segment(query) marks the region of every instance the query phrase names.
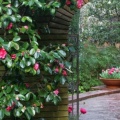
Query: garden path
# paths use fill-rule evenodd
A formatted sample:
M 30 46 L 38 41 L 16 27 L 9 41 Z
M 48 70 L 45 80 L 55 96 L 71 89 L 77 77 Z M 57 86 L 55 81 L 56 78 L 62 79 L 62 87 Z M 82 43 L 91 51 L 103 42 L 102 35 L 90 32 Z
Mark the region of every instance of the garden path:
M 89 92 L 82 94 L 80 94 L 79 99 L 80 109 L 81 107 L 86 109 L 87 111 L 87 113 L 86 114 L 82 114 L 79 119 L 80 120 L 120 120 L 120 88 L 118 89 L 103 89 Z M 77 105 L 76 100 L 77 102 L 75 95 L 74 96 L 74 104 L 73 102 L 74 108 L 73 113 L 75 116 L 76 112 L 76 103 Z M 71 97 L 69 98 L 70 102 L 70 106 L 71 104 Z

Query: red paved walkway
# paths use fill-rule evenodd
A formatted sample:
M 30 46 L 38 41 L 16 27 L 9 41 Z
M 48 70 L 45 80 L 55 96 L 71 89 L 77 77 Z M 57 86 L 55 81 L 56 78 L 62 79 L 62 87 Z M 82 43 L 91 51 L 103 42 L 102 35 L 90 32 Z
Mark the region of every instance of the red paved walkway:
M 120 120 L 120 89 L 102 89 L 104 90 L 99 90 L 87 93 L 81 94 L 80 95 L 81 98 L 79 98 L 80 102 L 79 101 L 80 107 L 80 108 L 82 107 L 86 109 L 87 110 L 87 114 L 81 115 L 79 120 Z M 76 98 L 74 95 L 74 114 L 76 114 Z M 72 97 L 68 98 L 71 99 L 71 98 Z M 71 103 L 70 104 L 71 106 Z

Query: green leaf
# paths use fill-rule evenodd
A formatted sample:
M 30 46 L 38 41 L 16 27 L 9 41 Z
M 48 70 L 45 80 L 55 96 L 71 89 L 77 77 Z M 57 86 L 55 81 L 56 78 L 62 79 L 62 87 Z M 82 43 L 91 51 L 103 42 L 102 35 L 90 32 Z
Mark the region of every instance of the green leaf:
M 12 89 L 10 86 L 8 88 L 7 86 L 6 93 L 10 93 Z
M 66 52 L 62 51 L 64 50 L 59 50 L 58 53 L 60 55 L 63 57 L 66 57 Z
M 14 16 L 10 16 L 10 20 L 13 22 L 16 22 L 16 17 Z
M 28 120 L 31 120 L 31 115 L 26 111 L 25 110 L 25 114 Z
M 25 63 L 22 59 L 20 62 L 20 66 L 21 68 L 25 68 Z
M 15 36 L 13 39 L 13 41 L 17 42 L 18 41 L 21 39 L 19 36 Z
M 39 7 L 41 8 L 42 6 L 41 2 L 37 1 L 39 0 L 34 0 L 35 2 L 38 6 Z
M 33 65 L 35 64 L 36 60 L 34 58 L 30 57 L 30 60 Z
M 53 56 L 56 58 L 60 58 L 60 55 L 59 57 L 58 53 L 53 52 Z
M 14 112 L 14 116 L 19 117 L 23 114 L 21 112 L 20 109 L 15 109 Z
M 10 9 L 8 9 L 7 12 L 8 15 L 11 15 L 12 14 L 12 10 Z
M 55 9 L 53 7 L 51 10 L 50 8 L 50 12 L 53 16 L 55 13 Z
M 35 112 L 34 107 L 27 107 L 27 110 L 30 115 L 33 116 L 35 115 Z
M 5 108 L 4 113 L 6 116 L 10 116 L 10 112 L 6 111 L 6 110 Z
M 36 113 L 40 113 L 40 107 L 36 107 L 34 108 Z
M 2 108 L 0 111 L 0 119 L 3 119 L 4 117 L 4 112 Z
M 4 41 L 5 40 L 0 37 L 0 43 L 3 43 Z
M 12 60 L 9 60 L 7 63 L 7 67 L 10 68 L 12 67 Z
M 39 52 L 35 52 L 34 56 L 36 60 L 38 57 L 39 59 Z
M 30 66 L 31 65 L 31 61 L 27 61 L 26 64 L 26 66 Z
M 25 97 L 26 100 L 28 101 L 30 98 L 31 93 L 27 93 Z
M 29 55 L 33 55 L 35 53 L 35 49 L 33 49 L 35 48 L 31 49 L 29 53 L 31 54 Z
M 32 23 L 32 19 L 30 17 L 26 16 L 22 17 L 22 20 L 20 21 L 25 22 L 26 22 L 26 20 Z
M 62 76 L 60 82 L 62 83 L 60 84 L 65 84 L 66 80 L 65 77 Z
M 20 98 L 20 100 L 24 101 L 25 100 L 25 96 L 21 94 L 16 95 Z
M 19 50 L 19 45 L 16 43 L 11 42 L 14 44 L 12 46 L 17 50 Z

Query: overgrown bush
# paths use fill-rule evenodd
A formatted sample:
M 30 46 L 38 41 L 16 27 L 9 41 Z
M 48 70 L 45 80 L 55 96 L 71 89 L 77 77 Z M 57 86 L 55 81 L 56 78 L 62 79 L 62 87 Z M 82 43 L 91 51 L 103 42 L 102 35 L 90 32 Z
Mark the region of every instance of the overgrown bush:
M 99 74 L 102 70 L 103 69 L 115 66 L 120 66 L 120 56 L 119 52 L 120 54 L 120 49 L 118 49 L 114 46 L 102 47 L 104 46 L 98 47 L 98 46 L 94 44 L 89 42 L 84 42 L 86 43 L 81 43 L 80 54 L 80 81 L 81 79 L 80 84 L 80 91 L 85 91 L 83 90 L 87 91 L 91 89 L 90 88 L 93 86 L 99 85 L 102 83 L 99 80 Z

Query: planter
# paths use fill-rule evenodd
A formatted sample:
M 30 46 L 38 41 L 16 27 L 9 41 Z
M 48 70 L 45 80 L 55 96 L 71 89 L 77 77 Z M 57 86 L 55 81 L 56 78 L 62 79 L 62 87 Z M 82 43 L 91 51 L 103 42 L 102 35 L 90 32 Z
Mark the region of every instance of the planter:
M 100 80 L 107 86 L 105 87 L 112 88 L 120 88 L 120 79 L 111 79 L 107 78 L 109 79 L 105 78 L 107 79 L 103 78 L 100 78 Z

